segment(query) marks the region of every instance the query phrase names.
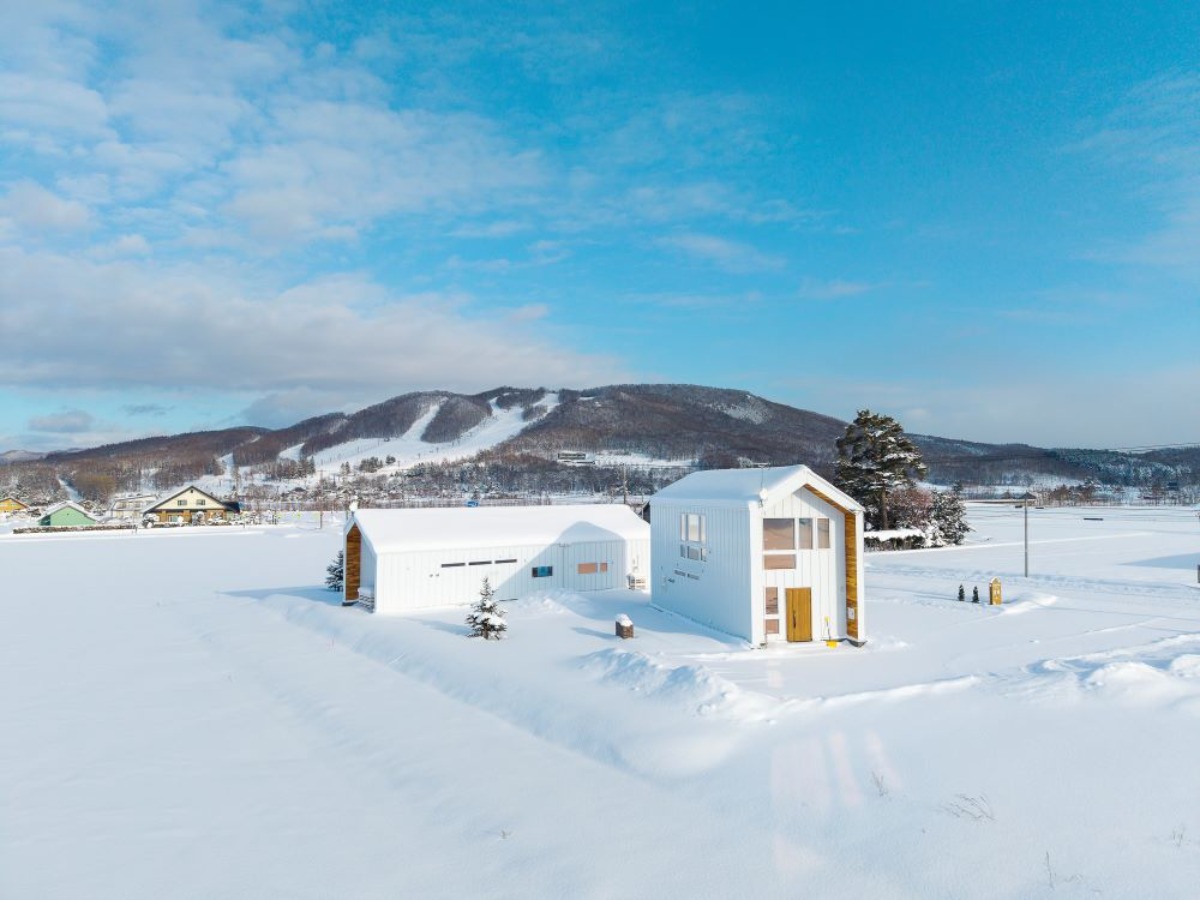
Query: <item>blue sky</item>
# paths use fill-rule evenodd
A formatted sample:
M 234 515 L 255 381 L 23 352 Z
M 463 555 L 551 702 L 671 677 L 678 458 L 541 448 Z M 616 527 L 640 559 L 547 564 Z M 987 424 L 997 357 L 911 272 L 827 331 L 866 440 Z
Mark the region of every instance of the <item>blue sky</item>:
M 583 387 L 622 381 L 689 382 L 737 388 L 846 419 L 864 405 L 896 415 L 910 430 L 981 440 L 1118 447 L 1200 441 L 1200 7 L 1192 3 L 782 4 L 519 4 L 207 3 L 51 3 L 0 10 L 0 449 L 81 446 L 156 433 L 249 423 L 273 426 L 423 388 L 477 391 L 504 384 Z

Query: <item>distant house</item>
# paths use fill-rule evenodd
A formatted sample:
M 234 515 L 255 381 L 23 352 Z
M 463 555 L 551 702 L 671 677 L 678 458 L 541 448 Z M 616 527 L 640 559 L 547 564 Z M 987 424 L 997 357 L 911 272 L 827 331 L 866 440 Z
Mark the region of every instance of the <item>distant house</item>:
M 19 500 L 11 496 L 5 496 L 0 501 L 0 514 L 8 514 L 27 511 L 29 507 Z
M 190 486 L 173 495 L 144 509 L 144 518 L 153 520 L 162 524 L 198 524 L 220 521 L 227 521 L 240 512 L 240 506 L 235 502 L 222 501 L 194 486 Z
M 650 499 L 653 573 L 651 590 L 655 605 L 757 644 L 845 638 L 857 643 L 866 640 L 863 601 L 863 509 L 858 503 L 803 465 L 757 469 L 715 470 L 692 473 L 657 493 Z
M 109 517 L 113 519 L 137 521 L 141 519 L 145 511 L 157 502 L 157 496 L 149 494 L 134 494 L 115 498 L 109 511 Z
M 38 521 L 38 525 L 44 527 L 86 526 L 97 524 L 97 520 L 83 508 L 74 502 L 66 501 L 49 508 Z
M 363 591 L 372 594 L 376 613 L 393 614 L 432 607 L 469 604 L 478 599 L 482 578 L 487 577 L 499 600 L 515 599 L 540 590 L 561 589 L 589 591 L 628 587 L 631 581 L 643 576 L 649 565 L 649 526 L 624 504 L 372 510 L 355 510 L 344 537 L 344 602 L 354 602 Z

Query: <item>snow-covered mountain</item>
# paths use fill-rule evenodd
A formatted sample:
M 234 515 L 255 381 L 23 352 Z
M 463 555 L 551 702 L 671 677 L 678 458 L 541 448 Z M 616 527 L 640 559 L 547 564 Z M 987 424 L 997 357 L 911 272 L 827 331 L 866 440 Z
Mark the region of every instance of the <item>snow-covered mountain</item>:
M 302 484 L 316 474 L 412 475 L 446 463 L 474 460 L 506 473 L 525 472 L 519 490 L 546 489 L 548 472 L 570 466 L 643 468 L 805 463 L 828 473 L 845 421 L 770 401 L 747 392 L 690 385 L 608 385 L 587 390 L 502 387 L 470 396 L 442 390 L 408 393 L 351 413 L 329 413 L 278 430 L 250 427 L 156 437 L 12 462 L 6 468 L 8 481 L 43 487 L 50 497 L 59 478 L 65 478 L 86 496 L 103 497 L 122 490 L 165 489 L 192 481 L 206 483 L 216 490 L 231 489 L 234 481 Z M 1118 484 L 1191 481 L 1200 469 L 1200 452 L 1176 452 L 1167 460 L 1150 453 L 1048 450 L 1020 444 L 995 445 L 913 434 L 929 465 L 931 481 L 1002 484 L 1091 479 Z

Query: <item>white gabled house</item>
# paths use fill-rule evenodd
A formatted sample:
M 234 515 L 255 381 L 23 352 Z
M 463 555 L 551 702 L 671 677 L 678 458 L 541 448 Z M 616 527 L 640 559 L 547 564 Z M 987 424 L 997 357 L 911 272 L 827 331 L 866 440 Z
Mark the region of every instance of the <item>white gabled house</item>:
M 560 588 L 585 591 L 627 587 L 633 578 L 644 577 L 650 561 L 650 526 L 624 504 L 505 507 L 397 509 L 357 509 L 348 520 L 344 538 L 344 602 L 352 603 L 364 592 L 373 597 L 376 613 L 394 614 L 432 607 L 469 604 L 478 599 L 482 578 L 487 577 L 500 600 L 515 599 L 536 591 Z
M 860 644 L 866 639 L 863 599 L 863 507 L 804 465 L 775 468 L 702 471 L 686 476 L 650 498 L 652 542 L 652 598 L 655 605 L 756 644 L 844 639 Z

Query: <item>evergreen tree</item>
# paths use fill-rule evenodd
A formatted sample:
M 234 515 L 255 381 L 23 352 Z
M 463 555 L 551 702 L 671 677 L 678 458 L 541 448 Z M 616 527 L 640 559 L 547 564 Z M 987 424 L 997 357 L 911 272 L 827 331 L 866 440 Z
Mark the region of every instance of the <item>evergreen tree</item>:
M 978 586 L 974 586 L 972 593 L 972 602 L 978 604 L 980 601 L 979 591 Z
M 504 618 L 504 613 L 495 597 L 495 592 L 490 585 L 489 579 L 485 577 L 482 582 L 478 600 L 473 606 L 465 621 L 471 629 L 470 637 L 482 637 L 487 640 L 503 638 L 507 630 L 507 624 Z
M 964 587 L 961 583 L 958 589 L 957 598 L 959 602 L 965 601 L 965 591 Z
M 965 505 L 957 492 L 934 492 L 929 527 L 929 541 L 931 546 L 960 545 L 972 528 L 967 524 Z
M 344 586 L 344 551 L 339 550 L 333 562 L 326 568 L 327 576 L 325 582 L 326 587 L 331 591 L 342 591 Z
M 919 450 L 905 435 L 901 425 L 893 418 L 864 409 L 859 411 L 854 421 L 848 425 L 844 436 L 837 440 L 837 459 L 835 473 L 836 484 L 866 508 L 868 521 L 877 528 L 885 530 L 889 527 L 888 508 L 888 495 L 895 490 L 912 486 L 926 471 Z

